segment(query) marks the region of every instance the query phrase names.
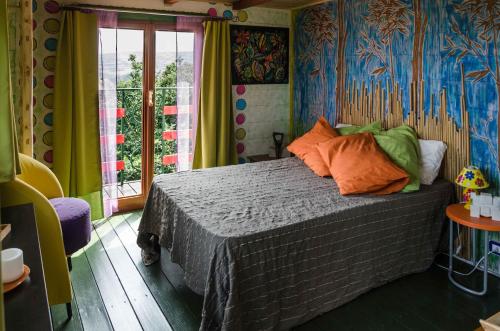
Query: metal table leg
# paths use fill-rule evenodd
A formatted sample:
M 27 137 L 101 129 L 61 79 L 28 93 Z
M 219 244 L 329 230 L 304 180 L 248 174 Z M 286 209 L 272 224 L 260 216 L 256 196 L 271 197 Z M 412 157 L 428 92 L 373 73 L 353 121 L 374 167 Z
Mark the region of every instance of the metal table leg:
M 474 265 L 477 261 L 477 242 L 476 244 L 477 237 L 477 233 L 476 229 L 472 229 L 472 252 Z
M 471 294 L 481 296 L 487 293 L 488 268 L 488 254 L 489 246 L 488 248 L 489 232 L 484 230 L 484 253 L 483 276 L 483 289 L 480 291 L 476 291 L 471 289 L 464 286 L 458 282 L 453 278 L 453 259 L 454 255 L 453 250 L 453 222 L 454 221 L 450 220 L 449 243 L 449 262 L 448 277 L 451 283 L 460 289 L 466 292 Z

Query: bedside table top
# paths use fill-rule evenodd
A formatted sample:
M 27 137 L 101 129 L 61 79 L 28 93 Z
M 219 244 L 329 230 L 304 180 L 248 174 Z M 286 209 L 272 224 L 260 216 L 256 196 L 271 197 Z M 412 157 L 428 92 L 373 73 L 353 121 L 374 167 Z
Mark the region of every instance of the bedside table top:
M 470 211 L 465 209 L 463 204 L 453 204 L 448 206 L 446 210 L 446 215 L 453 221 L 468 227 L 483 230 L 494 232 L 500 232 L 500 221 L 494 221 L 490 218 L 481 217 L 477 218 L 470 217 Z

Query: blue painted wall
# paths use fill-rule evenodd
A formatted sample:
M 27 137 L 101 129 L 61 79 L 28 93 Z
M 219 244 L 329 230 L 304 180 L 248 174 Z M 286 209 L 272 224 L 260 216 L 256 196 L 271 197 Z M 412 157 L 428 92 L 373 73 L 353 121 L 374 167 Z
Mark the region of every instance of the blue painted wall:
M 438 96 L 445 88 L 447 92 L 448 111 L 460 127 L 461 66 L 465 68 L 465 81 L 468 111 L 470 116 L 471 154 L 472 163 L 487 173 L 493 187 L 498 188 L 498 132 L 497 128 L 500 86 L 500 55 L 496 52 L 500 46 L 500 28 L 497 21 L 500 16 L 500 1 L 490 10 L 486 5 L 492 1 L 482 0 L 475 1 L 463 0 L 419 0 L 423 16 L 427 18 L 422 54 L 423 58 L 423 76 L 426 114 L 430 110 L 431 94 Z M 371 82 L 388 81 L 392 87 L 391 71 L 395 82 L 403 89 L 403 101 L 406 115 L 408 111 L 410 86 L 412 79 L 412 68 L 415 14 L 412 0 L 371 0 L 365 1 L 345 0 L 345 22 L 347 33 L 345 50 L 346 86 L 355 81 L 359 88 L 364 81 L 369 87 Z M 294 134 L 300 134 L 312 127 L 316 119 L 323 114 L 332 124 L 336 120 L 335 97 L 337 80 L 338 30 L 338 0 L 303 9 L 295 13 L 294 52 L 295 61 L 294 84 Z M 493 16 L 497 25 L 490 30 L 488 26 L 482 26 L 480 21 Z M 332 43 L 325 34 L 325 27 L 329 27 Z M 394 56 L 390 66 L 390 50 Z M 434 110 L 439 101 L 436 96 Z
M 466 107 L 470 117 L 471 162 L 487 174 L 493 193 L 499 193 L 498 126 L 500 83 L 500 26 L 497 21 L 500 16 L 500 0 L 488 7 L 493 2 L 486 0 L 334 0 L 327 3 L 303 9 L 294 13 L 294 105 L 293 134 L 299 135 L 311 128 L 320 115 L 324 115 L 333 125 L 336 121 L 336 89 L 338 82 L 346 87 L 356 82 L 358 89 L 364 81 L 370 90 L 371 82 L 389 82 L 389 87 L 396 83 L 402 88 L 404 111 L 408 115 L 410 87 L 413 78 L 412 65 L 416 22 L 415 7 L 419 3 L 421 12 L 420 18 L 427 21 L 422 50 L 422 79 L 424 83 L 424 107 L 427 115 L 431 108 L 431 95 L 436 96 L 433 109 L 438 109 L 439 95 L 445 89 L 447 93 L 447 111 L 455 120 L 458 126 L 462 126 L 460 117 L 461 107 L 462 83 L 465 83 Z M 344 22 L 346 28 L 345 49 L 339 49 L 339 3 L 345 3 Z M 346 69 L 345 80 L 338 80 L 339 65 Z M 493 269 L 500 274 L 500 263 L 492 257 Z M 339 52 L 345 52 L 345 64 L 338 64 Z

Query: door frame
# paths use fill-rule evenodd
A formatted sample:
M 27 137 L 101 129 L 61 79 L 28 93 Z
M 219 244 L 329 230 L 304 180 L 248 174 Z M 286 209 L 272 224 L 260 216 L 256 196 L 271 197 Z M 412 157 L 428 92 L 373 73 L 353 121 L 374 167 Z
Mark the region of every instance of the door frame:
M 177 30 L 175 24 L 147 21 L 125 20 L 118 20 L 117 29 L 132 29 L 144 31 L 143 60 L 143 74 L 142 133 L 143 137 L 142 142 L 142 163 L 141 186 L 141 195 L 119 198 L 118 201 L 118 212 L 124 212 L 143 208 L 154 176 L 154 144 L 155 122 L 155 85 L 156 31 L 186 32 L 193 32 L 187 29 Z
M 118 20 L 117 29 L 123 29 L 140 30 L 144 31 L 143 60 L 143 89 L 142 93 L 143 97 L 142 108 L 142 154 L 141 195 L 118 198 L 118 212 L 124 212 L 143 208 L 154 176 L 154 145 L 155 123 L 155 100 L 156 44 L 156 31 L 186 32 L 194 32 L 187 29 L 177 30 L 175 24 L 158 22 L 129 20 Z
M 142 151 L 141 156 L 142 160 L 141 165 L 141 195 L 118 198 L 118 211 L 122 212 L 140 209 L 143 208 L 153 176 L 154 133 L 154 94 L 153 97 L 153 104 L 150 105 L 149 95 L 150 91 L 154 91 L 154 84 L 155 77 L 154 73 L 155 59 L 155 43 L 153 39 L 154 35 L 151 24 L 147 22 L 135 21 L 128 21 L 120 20 L 117 25 L 117 29 L 143 30 L 143 88 L 142 93 L 143 97 L 142 108 Z

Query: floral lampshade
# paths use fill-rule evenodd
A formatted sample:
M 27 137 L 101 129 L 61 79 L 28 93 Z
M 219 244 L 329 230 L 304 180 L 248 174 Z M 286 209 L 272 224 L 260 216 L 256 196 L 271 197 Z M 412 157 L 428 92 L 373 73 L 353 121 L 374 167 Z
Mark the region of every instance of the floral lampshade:
M 472 166 L 464 167 L 456 179 L 456 184 L 462 187 L 476 190 L 477 189 L 484 189 L 489 187 L 489 183 L 485 179 L 483 175 L 480 170 L 476 167 Z
M 468 210 L 471 204 L 471 193 L 481 189 L 488 188 L 489 184 L 485 179 L 483 175 L 477 167 L 470 166 L 463 168 L 463 169 L 455 180 L 456 184 L 464 188 L 463 195 L 464 208 Z

